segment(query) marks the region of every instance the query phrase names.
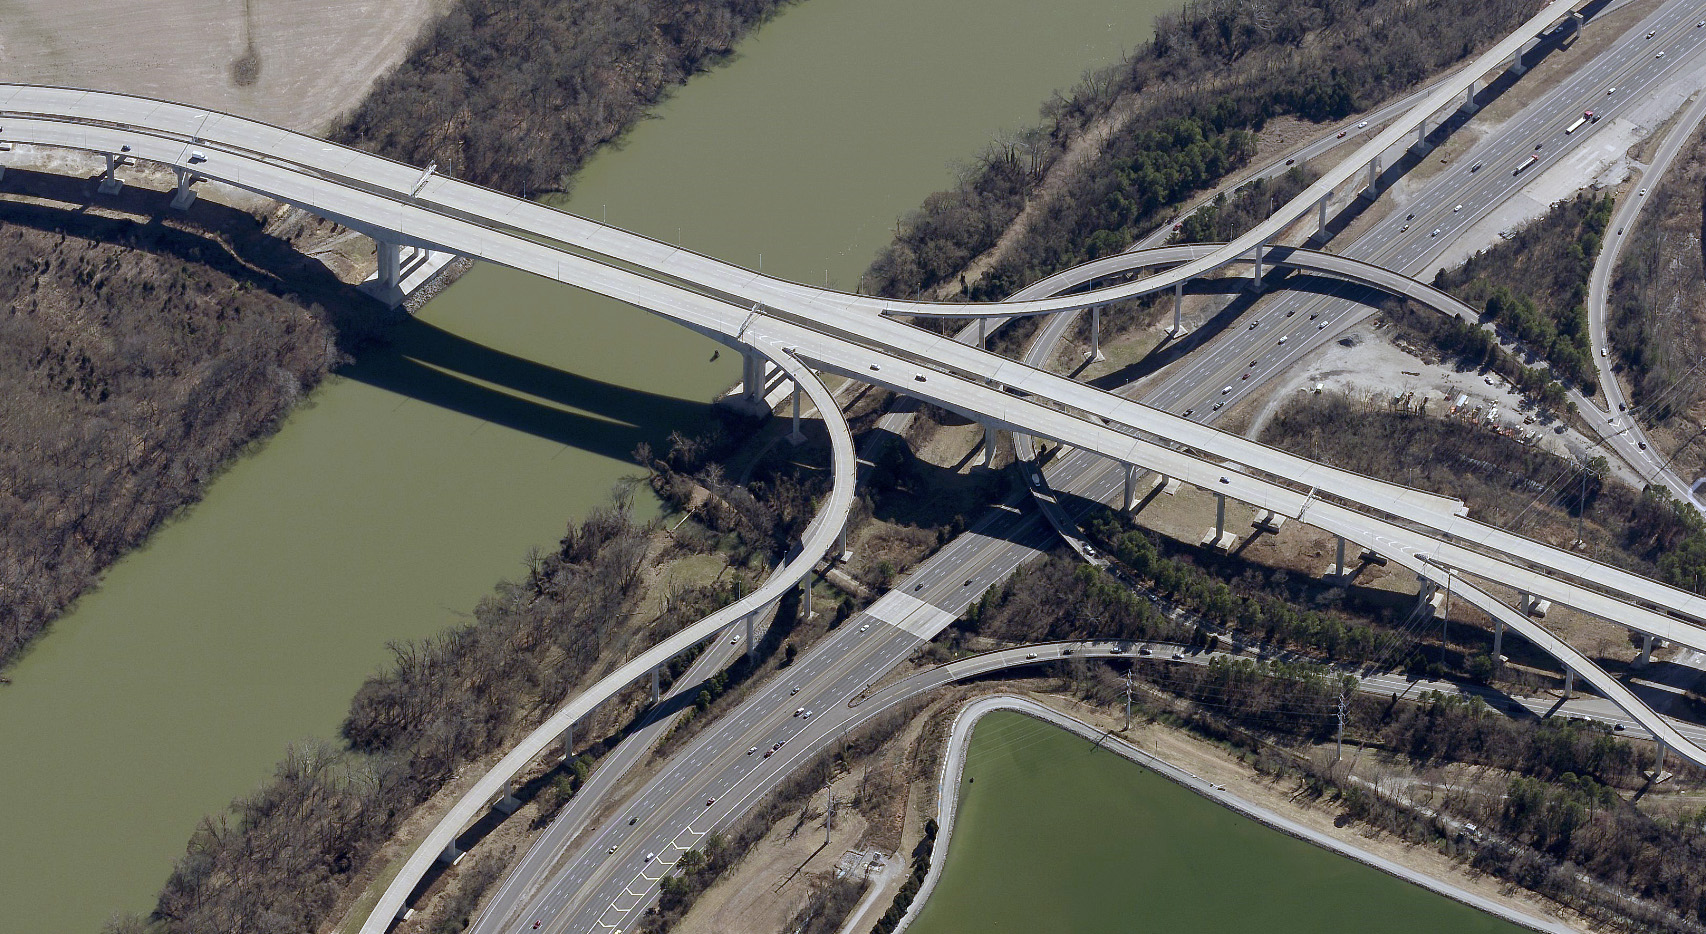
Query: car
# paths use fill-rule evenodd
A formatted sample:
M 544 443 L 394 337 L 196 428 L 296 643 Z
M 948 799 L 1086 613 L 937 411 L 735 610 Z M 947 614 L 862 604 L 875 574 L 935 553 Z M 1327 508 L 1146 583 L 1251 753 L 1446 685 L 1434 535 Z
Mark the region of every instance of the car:
M 1315 319 L 1319 316 L 1319 312 L 1310 314 L 1310 321 Z
M 1613 728 L 1613 732 L 1620 732 L 1625 729 L 1624 724 L 1620 722 L 1615 722 Z
M 1656 29 L 1652 29 L 1646 34 L 1646 38 L 1650 39 L 1654 37 L 1656 33 Z
M 1143 656 L 1150 656 L 1153 654 L 1152 650 L 1147 646 L 1145 646 L 1139 649 L 1139 654 Z
M 736 634 L 729 639 L 729 644 L 733 645 L 737 644 L 740 638 L 740 634 Z
M 1367 120 L 1363 120 L 1356 124 L 1356 128 L 1360 129 L 1365 128 L 1369 125 Z
M 792 688 L 790 692 L 790 696 L 798 695 L 800 688 L 796 686 L 796 687 Z
M 1193 413 L 1195 409 L 1188 409 L 1183 413 L 1183 417 L 1189 418 Z
M 1225 395 L 1230 393 L 1233 388 L 1231 385 L 1226 385 L 1221 391 L 1221 395 Z
M 1472 173 L 1478 172 L 1482 168 L 1484 163 L 1480 161 L 1478 161 L 1472 165 L 1469 170 Z
M 1283 345 L 1288 341 L 1288 336 L 1283 336 L 1278 339 L 1277 344 L 1279 345 Z
M 799 707 L 794 711 L 793 716 L 796 718 L 800 717 L 807 709 L 803 707 Z
M 786 744 L 787 740 L 785 739 L 776 744 L 775 748 L 778 750 Z
M 1123 654 L 1125 650 L 1125 647 L 1121 645 L 1116 645 L 1109 650 L 1111 654 Z
M 1607 352 L 1606 348 L 1602 347 L 1599 350 L 1600 357 L 1604 358 L 1607 356 Z
M 1623 233 L 1624 229 L 1620 227 L 1616 230 L 1616 235 L 1621 236 Z
M 1665 51 L 1659 51 L 1655 56 L 1656 59 L 1663 59 L 1666 55 Z
M 1324 329 L 1327 323 L 1328 322 L 1320 322 L 1317 326 L 1317 331 Z
M 1639 441 L 1638 446 L 1640 450 L 1646 450 L 1647 446 L 1644 441 Z
M 536 930 L 540 928 L 542 921 L 540 920 L 535 920 L 532 925 L 532 929 Z M 614 850 L 614 848 L 611 849 Z
M 1536 143 L 1534 147 L 1533 147 L 1536 152 L 1542 149 L 1544 144 L 1543 143 Z
M 1033 652 L 1034 653 L 1029 653 L 1025 656 L 1027 660 L 1033 660 L 1037 658 L 1037 654 Z
M 647 852 L 644 858 L 644 862 L 649 863 L 655 859 L 655 853 Z
M 1626 411 L 1627 407 L 1625 403 L 1619 403 L 1619 411 Z
M 807 710 L 802 716 L 802 720 L 809 720 L 813 715 L 813 711 Z
M 1228 477 L 1222 476 L 1219 481 L 1222 484 L 1230 484 L 1230 481 Z
M 628 821 L 628 826 L 633 826 L 637 821 L 637 817 L 630 817 Z
M 913 589 L 915 591 L 921 590 L 922 584 L 921 582 L 919 583 L 915 583 Z
M 1639 195 L 1644 197 L 1647 193 L 1647 189 L 1642 187 L 1639 191 Z
M 1341 131 L 1337 134 L 1336 138 L 1343 138 L 1347 135 L 1348 131 Z
M 925 376 L 923 374 L 915 375 L 915 381 L 923 383 L 927 381 Z
M 710 807 L 714 804 L 715 798 L 708 798 L 705 804 L 706 807 Z
M 1437 227 L 1428 235 L 1431 237 L 1436 237 L 1442 232 L 1442 228 Z
M 772 756 L 776 749 L 772 748 L 773 749 L 766 750 L 763 754 L 763 758 L 768 758 Z
M 613 844 L 608 848 L 607 853 L 614 854 L 619 848 L 619 844 Z
M 207 161 L 207 156 L 203 152 L 196 150 L 191 150 L 188 159 L 189 164 L 196 165 L 203 163 Z
M 750 755 L 756 753 L 759 747 L 753 746 L 748 751 L 747 755 Z
M 1224 403 L 1217 401 L 1212 407 L 1213 410 L 1218 410 L 1223 407 Z
M 1069 647 L 1062 649 L 1060 654 L 1063 656 L 1069 656 L 1073 654 L 1073 650 Z
M 1706 27 L 1706 20 L 1702 20 L 1696 23 L 1698 28 Z
M 1287 159 L 1284 164 L 1288 166 L 1294 165 L 1295 159 Z
M 1182 652 L 1174 651 L 1171 656 L 1173 660 L 1183 660 L 1184 656 Z
M 1401 227 L 1401 232 L 1407 232 L 1411 225 L 1407 223 Z
M 1463 205 L 1458 203 L 1453 209 L 1453 213 L 1458 213 L 1463 209 Z
M 869 628 L 869 624 L 862 624 L 858 631 L 862 633 L 866 632 Z
M 972 580 L 968 579 L 963 582 L 963 587 L 968 587 L 972 586 Z
M 876 364 L 871 364 L 869 367 L 870 370 L 874 372 L 880 372 L 880 367 Z
M 1615 93 L 1617 89 L 1614 87 L 1610 87 L 1606 92 L 1608 96 L 1609 96 Z
M 1290 317 L 1295 315 L 1296 311 L 1295 309 L 1291 309 L 1286 312 L 1286 317 Z
M 1241 381 L 1247 381 L 1249 377 L 1249 373 L 1247 372 L 1239 377 Z
M 1259 358 L 1257 359 L 1253 359 L 1248 366 L 1253 368 L 1253 367 L 1257 366 L 1259 362 Z

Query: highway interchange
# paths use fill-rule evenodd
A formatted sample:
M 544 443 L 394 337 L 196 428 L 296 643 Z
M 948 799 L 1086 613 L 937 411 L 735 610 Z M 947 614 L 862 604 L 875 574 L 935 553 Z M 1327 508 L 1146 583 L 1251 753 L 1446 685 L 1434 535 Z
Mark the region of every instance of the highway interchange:
M 595 704 L 665 659 L 762 606 L 828 549 L 850 502 L 851 451 L 833 404 L 807 366 L 865 379 L 980 417 L 998 428 L 1022 430 L 1206 487 L 1353 539 L 1437 580 L 1455 570 L 1503 583 L 1690 645 L 1706 644 L 1695 622 L 1706 618 L 1700 599 L 1467 520 L 1460 504 L 1316 465 L 1029 368 L 1006 364 L 883 318 L 885 312 L 929 309 L 808 290 L 447 179 L 236 118 L 125 96 L 14 87 L 0 88 L 4 139 L 112 153 L 122 150 L 303 205 L 383 240 L 452 249 L 576 284 L 665 315 L 722 341 L 762 352 L 789 373 L 833 423 L 837 474 L 830 503 L 783 580 L 633 660 L 577 698 L 508 755 L 442 821 L 384 896 L 367 930 L 383 928 L 421 871 L 513 774 Z M 794 736 L 771 757 L 773 772 L 743 772 L 747 743 L 700 751 L 688 782 L 653 794 L 645 823 L 637 818 L 614 854 L 583 846 L 597 866 L 561 887 L 566 911 L 551 922 L 559 930 L 615 930 L 656 893 L 651 883 L 683 842 L 697 839 L 765 787 L 760 779 L 805 756 L 834 718 L 789 723 L 794 707 L 748 710 L 782 688 L 773 682 L 708 735 L 742 740 Z M 979 532 L 954 542 L 886 599 L 805 654 L 796 666 L 803 698 L 844 699 L 949 622 L 973 597 L 1050 541 L 1041 522 L 1010 505 Z M 1146 280 L 1008 306 L 1023 311 L 1078 309 L 1164 288 L 1209 270 L 1271 238 L 1411 129 L 1398 119 L 1290 206 L 1230 246 Z M 1680 752 L 1706 757 L 1579 654 L 1466 582 L 1462 595 L 1524 633 L 1622 704 Z M 1564 14 L 1564 5 L 1542 14 L 1425 98 L 1425 119 L 1478 77 Z M 1623 69 L 1601 56 L 1592 67 L 1634 90 L 1668 65 Z M 1668 62 L 1692 58 L 1700 44 L 1681 35 L 1681 20 L 1665 27 L 1662 41 L 1678 43 Z M 696 742 L 670 765 L 694 762 Z M 1406 263 L 1402 246 L 1381 255 Z M 638 858 L 637 871 L 624 876 L 624 861 Z M 1221 467 L 1226 459 L 1255 468 Z

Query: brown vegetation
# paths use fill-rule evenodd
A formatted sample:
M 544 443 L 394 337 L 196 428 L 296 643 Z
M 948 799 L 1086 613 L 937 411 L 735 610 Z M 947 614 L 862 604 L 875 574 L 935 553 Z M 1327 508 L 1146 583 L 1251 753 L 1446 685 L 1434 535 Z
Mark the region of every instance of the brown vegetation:
M 1647 203 L 1626 238 L 1613 278 L 1608 310 L 1611 351 L 1625 368 L 1623 374 L 1634 412 L 1661 448 L 1670 451 L 1677 471 L 1690 481 L 1706 471 L 1706 448 L 1698 424 L 1706 420 L 1706 288 L 1706 140 L 1705 128 L 1697 132 L 1664 178 L 1649 191 Z
M 873 263 L 869 275 L 878 294 L 907 297 L 942 285 L 997 242 L 1070 144 L 1119 101 L 1131 105 L 1130 130 L 1116 134 L 1069 178 L 1053 180 L 1060 188 L 988 275 L 962 289 L 973 298 L 1002 298 L 1035 278 L 1128 245 L 1184 199 L 1242 165 L 1255 152 L 1251 134 L 1272 117 L 1292 114 L 1315 122 L 1344 118 L 1425 79 L 1507 32 L 1529 13 L 1529 4 L 1503 0 L 1477 6 L 1472 15 L 1445 4 L 1415 4 L 1397 0 L 1283 0 L 1276 4 L 1191 3 L 1182 12 L 1158 17 L 1154 39 L 1124 62 L 1087 78 L 1068 96 L 1056 97 L 1045 106 L 1041 125 L 988 148 L 956 189 L 934 195 L 905 220 L 897 240 Z
M 2 666 L 116 560 L 180 509 L 199 500 L 207 484 L 236 452 L 271 430 L 341 357 L 341 348 L 372 328 L 378 309 L 318 266 L 296 255 L 237 211 L 218 235 L 177 221 L 142 223 L 0 201 L 0 397 L 0 653 Z
M 731 51 L 736 40 L 781 6 L 784 0 L 704 0 L 692 3 L 631 3 L 620 0 L 463 0 L 423 35 L 407 59 L 381 81 L 333 137 L 340 142 L 417 165 L 436 162 L 442 172 L 526 198 L 559 189 L 598 146 L 619 136 L 652 104 L 693 73 Z
M 1578 523 L 1587 555 L 1603 562 L 1632 569 L 1698 592 L 1706 592 L 1706 526 L 1694 511 L 1655 487 L 1640 493 L 1606 479 L 1603 458 L 1584 467 L 1534 446 L 1527 446 L 1465 422 L 1432 416 L 1424 411 L 1356 401 L 1338 393 L 1304 396 L 1285 406 L 1263 430 L 1263 441 L 1329 464 L 1463 499 L 1479 519 L 1563 547 L 1577 538 Z

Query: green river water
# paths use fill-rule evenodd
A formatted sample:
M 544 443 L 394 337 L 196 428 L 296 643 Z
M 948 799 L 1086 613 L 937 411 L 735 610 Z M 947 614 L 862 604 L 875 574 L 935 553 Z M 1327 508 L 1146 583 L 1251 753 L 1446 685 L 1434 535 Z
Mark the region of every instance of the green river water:
M 1065 730 L 1014 712 L 997 711 L 982 718 L 974 729 L 961 781 L 959 807 L 941 879 L 908 934 L 1007 931 L 1046 934 L 1161 932 L 1188 934 L 1517 934 L 1524 929 L 1279 832 L 1227 810 Z
M 387 659 L 386 641 L 424 636 L 460 619 L 499 578 L 518 572 L 527 549 L 554 541 L 566 520 L 605 500 L 636 444 L 701 422 L 709 399 L 739 376 L 733 356 L 665 321 L 520 274 L 481 266 L 396 332 L 396 339 L 324 385 L 275 437 L 212 484 L 205 501 L 122 562 L 12 670 L 0 704 L 0 934 L 91 933 L 115 911 L 145 910 L 196 822 L 263 779 L 287 742 L 333 733 L 359 681 Z M 730 63 L 696 79 L 580 175 L 570 209 L 735 261 L 809 281 L 851 287 L 900 215 L 952 180 L 951 162 L 966 158 L 999 130 L 1029 123 L 1048 93 L 1142 40 L 1164 0 L 808 0 L 765 25 Z

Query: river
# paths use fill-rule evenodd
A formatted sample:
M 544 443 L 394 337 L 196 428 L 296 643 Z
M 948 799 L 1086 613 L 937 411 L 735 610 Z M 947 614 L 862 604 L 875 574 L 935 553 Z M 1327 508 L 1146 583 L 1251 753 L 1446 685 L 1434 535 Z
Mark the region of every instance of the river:
M 93 932 L 114 912 L 146 910 L 196 822 L 263 781 L 287 742 L 332 735 L 360 681 L 388 659 L 387 641 L 425 636 L 461 619 L 498 579 L 519 572 L 529 547 L 551 545 L 567 520 L 606 500 L 636 444 L 703 424 L 709 398 L 738 379 L 735 356 L 661 319 L 521 274 L 480 266 L 395 332 L 394 339 L 324 384 L 272 439 L 221 475 L 202 502 L 120 563 L 12 669 L 0 703 L 0 933 Z M 851 287 L 902 214 L 953 180 L 952 162 L 967 159 L 999 130 L 1032 123 L 1040 100 L 1146 38 L 1154 14 L 1172 3 L 1107 0 L 808 0 L 770 21 L 727 63 L 695 79 L 580 173 L 568 209 L 801 281 Z
M 1201 934 L 1362 934 L 1371 930 L 1394 934 L 1518 934 L 1525 929 L 1274 830 L 1232 812 L 1061 728 L 1012 711 L 994 711 L 975 725 L 962 774 L 958 809 L 941 878 L 908 934 L 953 934 L 964 931 L 1021 931 L 1030 934 L 1162 931 Z

